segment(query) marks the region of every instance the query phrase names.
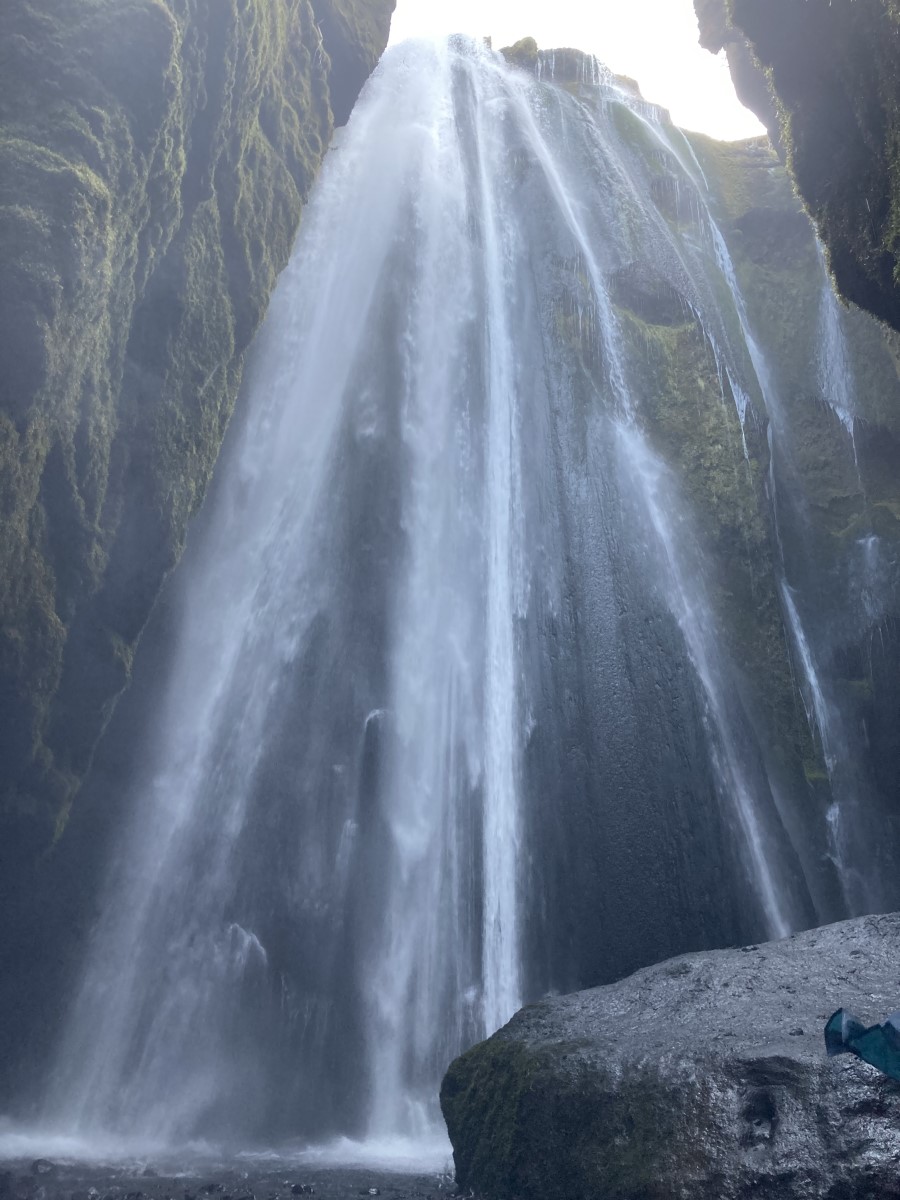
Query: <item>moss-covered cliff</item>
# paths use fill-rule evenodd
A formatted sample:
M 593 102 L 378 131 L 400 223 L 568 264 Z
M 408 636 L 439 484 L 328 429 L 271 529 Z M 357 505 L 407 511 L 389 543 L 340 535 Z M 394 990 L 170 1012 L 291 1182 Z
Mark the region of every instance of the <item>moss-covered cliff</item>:
M 235 400 L 244 352 L 264 312 L 276 276 L 287 260 L 303 204 L 330 138 L 334 119 L 343 120 L 386 43 L 393 0 L 6 0 L 0 11 L 0 566 L 0 846 L 23 860 L 48 844 L 63 821 L 118 696 L 128 681 L 134 649 L 165 576 L 179 557 L 188 520 L 201 501 Z
M 783 139 L 794 178 L 827 247 L 833 275 L 844 296 L 900 330 L 900 5 L 892 0 L 695 0 L 703 44 L 713 50 L 747 40 L 766 71 L 778 104 Z M 745 94 L 744 102 L 761 111 Z

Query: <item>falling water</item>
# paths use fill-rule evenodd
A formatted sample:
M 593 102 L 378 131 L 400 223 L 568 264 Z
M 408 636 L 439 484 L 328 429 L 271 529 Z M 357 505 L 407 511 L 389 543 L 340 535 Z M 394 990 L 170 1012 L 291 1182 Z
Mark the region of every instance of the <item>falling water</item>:
M 840 303 L 831 284 L 821 243 L 817 239 L 816 246 L 818 264 L 821 280 L 821 294 L 818 337 L 819 356 L 817 364 L 819 385 L 825 398 L 853 439 L 853 422 L 857 414 L 857 400 L 855 395 L 854 376 L 843 325 L 844 319 Z M 856 452 L 854 440 L 854 457 Z
M 713 381 L 736 402 L 721 428 L 736 444 L 735 479 L 753 482 L 745 428 L 754 395 L 777 424 L 771 369 L 753 335 L 731 259 L 708 209 L 708 183 L 691 145 L 591 59 L 542 57 L 537 79 L 512 70 L 484 47 L 460 40 L 401 45 L 386 55 L 329 160 L 249 366 L 243 400 L 211 499 L 176 580 L 181 616 L 166 693 L 139 760 L 125 823 L 44 1104 L 47 1127 L 169 1144 L 200 1136 L 253 1145 L 295 1139 L 425 1137 L 439 1125 L 435 1090 L 448 1061 L 545 989 L 593 982 L 685 948 L 785 933 L 817 918 L 816 817 L 774 767 L 752 689 L 723 632 L 727 619 L 697 515 L 653 435 L 649 404 L 660 380 L 631 346 L 620 312 L 652 268 L 651 304 L 675 296 L 673 323 L 697 329 Z M 678 229 L 649 198 L 662 173 L 688 205 L 686 229 Z M 788 591 L 788 614 L 810 683 L 813 659 Z M 826 712 L 809 712 L 827 743 Z

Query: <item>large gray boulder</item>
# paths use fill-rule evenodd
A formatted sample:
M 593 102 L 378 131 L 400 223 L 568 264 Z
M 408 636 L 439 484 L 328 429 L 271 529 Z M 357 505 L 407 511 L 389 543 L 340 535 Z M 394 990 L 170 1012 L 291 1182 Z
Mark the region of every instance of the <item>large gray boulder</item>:
M 870 1024 L 900 1007 L 900 913 L 848 921 L 764 945 L 686 955 L 641 971 L 613 985 L 546 1000 L 522 1009 L 504 1029 L 453 1062 L 443 1083 L 441 1100 L 454 1150 L 458 1184 L 492 1200 L 689 1200 L 829 1198 L 835 1200 L 900 1198 L 900 1085 L 853 1057 L 826 1058 L 822 1026 L 839 1006 L 849 1007 Z

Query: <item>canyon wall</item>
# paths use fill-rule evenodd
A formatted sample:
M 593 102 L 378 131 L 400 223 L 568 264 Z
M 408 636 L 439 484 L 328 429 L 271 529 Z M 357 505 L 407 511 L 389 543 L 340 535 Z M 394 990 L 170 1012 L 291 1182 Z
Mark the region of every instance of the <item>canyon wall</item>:
M 758 114 L 774 138 L 782 142 L 793 177 L 828 250 L 830 269 L 843 296 L 900 330 L 900 52 L 900 6 L 893 0 L 842 0 L 833 4 L 814 0 L 695 0 L 702 44 L 715 53 L 725 47 L 739 98 Z
M 237 395 L 244 353 L 265 311 L 276 277 L 287 261 L 305 200 L 337 122 L 343 122 L 387 40 L 393 0 L 9 0 L 0 10 L 0 265 L 0 665 L 0 832 L 5 878 L 49 846 L 60 831 L 118 697 L 129 682 L 135 648 L 163 581 L 180 556 L 188 522 L 202 500 Z

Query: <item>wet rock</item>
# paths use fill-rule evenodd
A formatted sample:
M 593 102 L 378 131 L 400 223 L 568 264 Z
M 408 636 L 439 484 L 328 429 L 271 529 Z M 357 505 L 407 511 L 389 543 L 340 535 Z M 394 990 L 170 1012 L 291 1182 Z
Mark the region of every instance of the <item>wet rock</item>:
M 767 92 L 777 98 L 781 127 L 794 179 L 827 247 L 831 270 L 842 295 L 900 330 L 900 241 L 897 237 L 897 218 L 900 211 L 900 177 L 898 151 L 900 124 L 900 91 L 895 70 L 900 53 L 900 7 L 892 0 L 855 0 L 843 3 L 808 3 L 804 0 L 712 0 L 695 0 L 701 31 L 708 30 L 701 43 L 717 53 L 724 24 L 729 64 L 741 100 L 757 111 L 772 133 L 776 132 L 759 106 Z M 732 47 L 742 50 L 742 61 L 733 61 Z
M 3 589 L 1 624 L 17 634 L 0 661 L 0 726 L 5 731 L 0 811 L 10 864 L 23 860 L 23 879 L 60 827 L 116 700 L 129 679 L 133 648 L 166 576 L 180 555 L 185 525 L 207 484 L 237 391 L 241 357 L 263 315 L 277 275 L 288 259 L 302 208 L 336 123 L 343 123 L 387 41 L 394 0 L 269 0 L 261 5 L 138 3 L 100 9 L 90 0 L 34 7 L 28 0 L 5 0 L 0 6 L 2 118 L 16 133 L 0 142 L 0 224 L 4 285 L 0 292 L 0 474 L 5 508 L 0 533 L 0 562 L 18 564 L 16 589 Z M 138 562 L 129 548 L 131 537 L 153 537 Z M 76 481 L 63 464 L 75 453 L 85 456 Z M 139 362 L 124 351 L 134 337 L 141 345 Z
M 691 318 L 691 311 L 685 299 L 671 284 L 645 264 L 636 262 L 619 269 L 610 277 L 610 292 L 615 303 L 627 307 L 643 320 L 653 325 L 676 326 L 685 324 Z
M 315 1189 L 312 1185 L 300 1183 L 296 1183 L 291 1186 L 291 1194 L 297 1196 L 297 1195 L 314 1194 Z
M 502 48 L 500 52 L 509 63 L 535 74 L 538 62 L 539 52 L 537 43 L 533 37 L 525 37 L 512 45 Z
M 51 1160 L 40 1158 L 33 1161 L 31 1165 L 31 1171 L 32 1175 L 40 1177 L 50 1177 L 55 1176 L 58 1172 L 58 1167 Z
M 451 1064 L 440 1097 L 453 1145 L 459 1187 L 489 1199 L 568 1200 L 599 1195 L 608 1200 L 720 1200 L 900 1197 L 900 1085 L 855 1059 L 826 1058 L 822 1028 L 832 1011 L 845 1004 L 870 1021 L 879 1020 L 900 1003 L 900 918 L 900 914 L 848 921 L 759 947 L 685 955 L 608 986 L 542 1002 L 521 1010 L 504 1029 Z

